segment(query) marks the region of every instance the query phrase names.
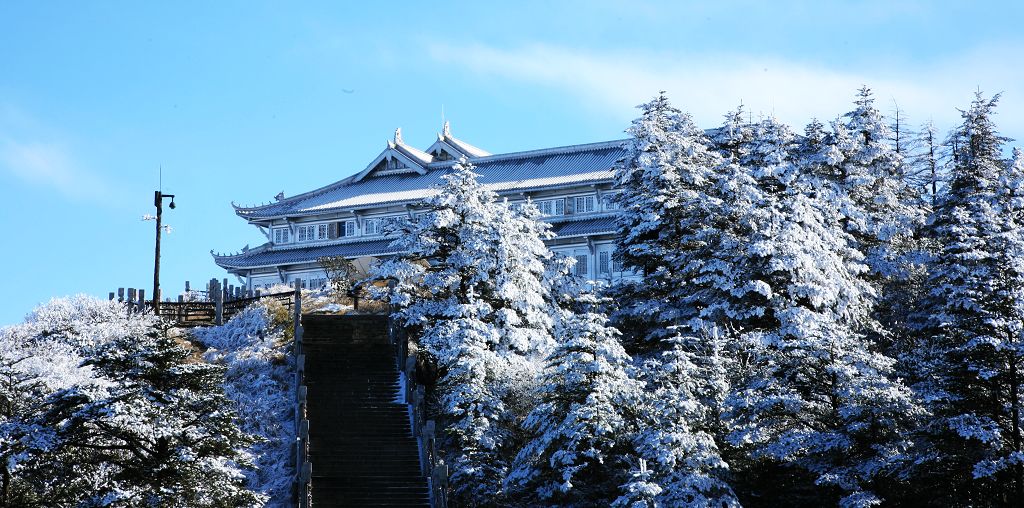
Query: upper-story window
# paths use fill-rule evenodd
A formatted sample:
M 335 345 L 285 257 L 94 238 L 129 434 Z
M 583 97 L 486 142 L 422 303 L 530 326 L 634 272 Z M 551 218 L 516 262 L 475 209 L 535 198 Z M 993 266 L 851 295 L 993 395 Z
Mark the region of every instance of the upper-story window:
M 363 223 L 363 235 L 377 235 L 381 234 L 381 230 L 382 224 L 381 219 L 365 219 Z
M 273 228 L 273 243 L 278 244 L 289 243 L 290 239 L 290 233 L 289 228 L 285 227 L 281 228 Z
M 541 200 L 535 202 L 535 204 L 542 215 L 548 216 L 555 215 L 563 215 L 565 212 L 564 208 L 565 204 L 564 198 L 557 199 Z
M 343 237 L 350 237 L 355 236 L 355 221 L 351 220 L 339 222 L 338 227 L 338 236 Z
M 297 227 L 296 240 L 298 242 L 306 242 L 318 240 L 323 240 L 328 238 L 328 233 L 329 229 L 327 224 L 314 224 L 310 225 L 301 225 Z
M 591 195 L 586 196 L 579 196 L 574 198 L 574 213 L 586 213 L 595 211 L 595 196 Z
M 616 210 L 621 209 L 617 200 L 620 193 L 618 192 L 603 193 L 601 200 L 603 210 Z
M 400 216 L 392 216 L 390 217 L 385 217 L 381 219 L 381 228 L 380 233 L 383 234 L 393 233 L 398 231 L 402 224 L 404 217 Z

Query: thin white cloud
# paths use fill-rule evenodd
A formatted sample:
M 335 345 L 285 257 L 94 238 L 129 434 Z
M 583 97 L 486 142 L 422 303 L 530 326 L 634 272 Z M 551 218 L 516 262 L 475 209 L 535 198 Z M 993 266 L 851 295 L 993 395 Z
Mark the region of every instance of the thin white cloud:
M 65 147 L 53 142 L 29 141 L 21 141 L 10 138 L 0 138 L 0 170 L 9 174 L 26 183 L 50 188 L 76 201 L 103 201 L 109 196 L 109 190 L 99 179 L 76 164 Z
M 548 45 L 531 45 L 508 49 L 476 44 L 467 45 L 433 44 L 427 48 L 432 59 L 482 75 L 535 83 L 564 92 L 589 107 L 625 121 L 637 114 L 632 107 L 646 101 L 660 90 L 666 90 L 676 105 L 692 113 L 701 125 L 717 125 L 725 112 L 733 109 L 742 101 L 747 111 L 774 115 L 799 130 L 813 117 L 826 121 L 849 110 L 854 93 L 862 84 L 873 88 L 879 109 L 891 111 L 897 103 L 913 124 L 933 119 L 940 128 L 949 128 L 960 120 L 956 108 L 967 106 L 978 88 L 987 94 L 1005 90 L 997 121 L 1007 136 L 1024 139 L 1024 68 L 1014 64 L 1024 47 L 981 48 L 959 55 L 952 55 L 939 63 L 911 66 L 880 65 L 872 69 L 852 69 L 772 58 L 730 54 L 656 54 L 642 51 L 595 52 Z

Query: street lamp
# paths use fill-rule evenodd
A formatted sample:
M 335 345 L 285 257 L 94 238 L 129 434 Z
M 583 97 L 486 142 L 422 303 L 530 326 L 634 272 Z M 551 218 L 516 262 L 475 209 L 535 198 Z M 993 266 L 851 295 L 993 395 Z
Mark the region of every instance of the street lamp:
M 154 269 L 153 300 L 153 310 L 155 315 L 159 315 L 160 311 L 160 288 L 159 284 L 160 264 L 160 256 L 161 234 L 162 200 L 165 198 L 170 198 L 169 208 L 175 210 L 174 195 L 168 194 L 164 194 L 158 190 L 155 193 L 156 221 L 155 258 Z

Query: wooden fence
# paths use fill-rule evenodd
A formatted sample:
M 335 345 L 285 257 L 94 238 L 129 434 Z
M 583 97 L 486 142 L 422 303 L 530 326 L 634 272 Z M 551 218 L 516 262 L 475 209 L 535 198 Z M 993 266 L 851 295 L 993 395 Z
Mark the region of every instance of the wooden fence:
M 185 282 L 185 294 L 178 296 L 177 301 L 167 300 L 160 302 L 160 316 L 178 327 L 213 326 L 222 324 L 254 302 L 265 299 L 271 299 L 279 302 L 291 311 L 295 295 L 293 291 L 270 294 L 263 294 L 260 289 L 253 291 L 227 284 L 227 278 L 222 282 L 212 278 L 205 291 L 192 291 L 189 282 Z M 109 299 L 127 303 L 130 311 L 145 312 L 153 309 L 153 301 L 145 299 L 144 289 L 126 288 L 119 288 L 116 292 L 108 293 Z

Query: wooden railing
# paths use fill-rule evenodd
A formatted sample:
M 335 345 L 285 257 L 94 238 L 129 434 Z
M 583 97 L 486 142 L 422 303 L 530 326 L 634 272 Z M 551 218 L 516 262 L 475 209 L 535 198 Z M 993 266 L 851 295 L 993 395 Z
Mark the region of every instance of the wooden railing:
M 394 317 L 396 309 L 392 308 L 389 318 L 389 337 L 396 352 L 396 358 L 399 370 L 403 372 L 405 377 L 405 388 L 404 399 L 412 408 L 412 430 L 418 444 L 422 474 L 429 479 L 431 504 L 435 508 L 447 508 L 448 468 L 437 452 L 436 437 L 436 426 L 434 420 L 426 420 L 425 387 L 416 383 L 416 358 L 409 355 L 408 334 L 404 326 Z
M 260 290 L 244 291 L 233 286 L 222 285 L 220 281 L 213 279 L 209 283 L 207 291 L 194 292 L 205 299 L 187 302 L 182 295 L 175 301 L 168 300 L 160 303 L 160 316 L 176 327 L 215 326 L 222 324 L 256 301 L 268 299 L 276 300 L 292 311 L 294 291 L 269 294 L 262 294 Z M 117 292 L 109 292 L 109 299 L 127 303 L 131 311 L 143 312 L 153 309 L 153 302 L 145 300 L 145 291 L 141 289 L 127 288 L 119 288 Z M 190 292 L 186 282 L 186 292 Z
M 308 508 L 310 504 L 310 490 L 312 474 L 312 465 L 309 459 L 309 423 L 307 409 L 307 388 L 305 384 L 305 355 L 303 349 L 303 341 L 301 280 L 295 280 L 293 317 L 294 323 L 294 344 L 293 351 L 296 366 L 295 375 L 296 398 L 295 425 L 296 430 L 295 449 L 296 465 L 294 483 L 294 506 L 301 508 Z

